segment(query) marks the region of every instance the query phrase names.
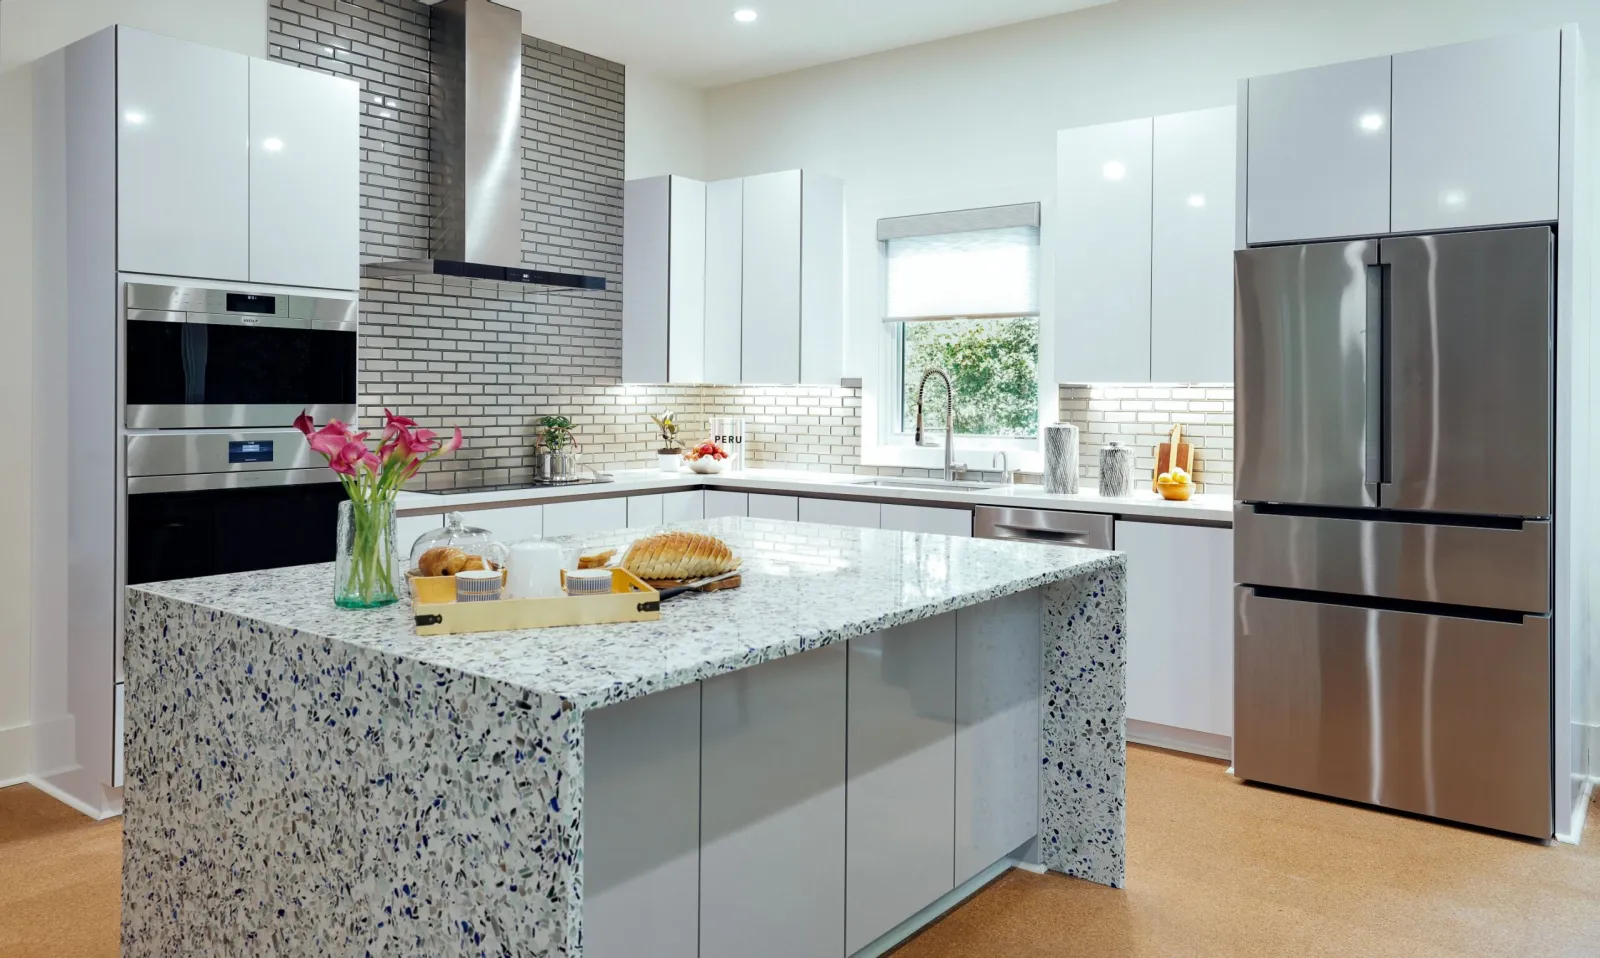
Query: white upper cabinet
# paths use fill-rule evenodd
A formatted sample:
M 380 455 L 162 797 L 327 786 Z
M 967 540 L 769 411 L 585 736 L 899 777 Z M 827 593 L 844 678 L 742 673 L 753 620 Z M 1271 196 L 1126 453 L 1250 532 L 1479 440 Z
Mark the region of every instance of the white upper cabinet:
M 743 184 L 742 381 L 746 383 L 791 384 L 800 382 L 801 288 L 801 172 L 797 170 L 746 177 Z
M 1230 106 L 1155 117 L 1154 123 L 1150 335 L 1150 379 L 1155 382 L 1233 382 L 1233 282 L 1232 261 L 1236 224 L 1236 109 Z
M 837 385 L 843 373 L 844 245 L 844 185 L 841 179 L 809 173 L 802 173 L 800 384 Z
M 1250 79 L 1248 85 L 1247 241 L 1258 244 L 1383 234 L 1390 230 L 1390 57 L 1381 57 Z
M 1058 135 L 1057 170 L 1058 226 L 1056 244 L 1057 331 L 1056 378 L 1062 382 L 1142 382 L 1150 379 L 1152 119 L 1145 118 L 1060 131 Z
M 623 381 L 642 383 L 703 383 L 706 347 L 706 183 L 679 176 L 662 176 L 625 182 L 624 192 Z
M 127 28 L 117 28 L 117 266 L 121 271 L 246 281 L 250 278 L 250 146 L 250 59 L 246 56 Z
M 741 382 L 743 270 L 743 203 L 744 181 L 738 178 L 708 183 L 706 187 L 705 252 L 705 354 L 703 370 L 705 382 L 715 384 L 737 384 Z
M 1556 220 L 1559 170 L 1561 34 L 1558 28 L 1402 54 L 1393 57 L 1393 232 L 1405 232 Z
M 359 88 L 356 82 L 254 58 L 249 63 L 250 100 L 249 199 L 249 279 L 254 282 L 341 289 L 359 288 L 360 172 Z

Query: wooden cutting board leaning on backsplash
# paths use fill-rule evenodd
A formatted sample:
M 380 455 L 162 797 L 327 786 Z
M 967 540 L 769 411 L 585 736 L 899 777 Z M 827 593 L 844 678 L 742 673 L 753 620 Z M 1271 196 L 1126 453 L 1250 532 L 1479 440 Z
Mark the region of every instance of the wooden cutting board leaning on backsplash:
M 1190 474 L 1192 482 L 1199 482 L 1196 474 L 1192 444 L 1182 441 L 1183 425 L 1174 424 L 1166 442 L 1159 444 L 1155 449 L 1155 466 L 1152 476 L 1151 491 L 1160 493 L 1155 479 L 1164 472 L 1170 472 L 1173 467 L 1181 468 Z

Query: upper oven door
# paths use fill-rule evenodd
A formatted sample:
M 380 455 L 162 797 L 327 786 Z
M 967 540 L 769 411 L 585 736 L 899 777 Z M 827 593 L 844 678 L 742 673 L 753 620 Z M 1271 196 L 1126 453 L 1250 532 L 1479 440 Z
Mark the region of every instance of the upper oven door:
M 357 338 L 356 305 L 352 300 L 236 293 L 198 288 L 128 284 L 123 346 L 125 377 L 125 425 L 131 428 L 255 427 L 289 425 L 302 410 L 309 410 L 315 421 L 355 418 L 357 397 Z

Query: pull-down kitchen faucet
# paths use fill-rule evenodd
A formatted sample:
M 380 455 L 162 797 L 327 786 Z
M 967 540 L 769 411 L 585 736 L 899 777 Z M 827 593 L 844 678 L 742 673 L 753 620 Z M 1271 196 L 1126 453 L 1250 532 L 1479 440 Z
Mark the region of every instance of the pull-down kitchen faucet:
M 954 393 L 952 383 L 947 373 L 940 369 L 934 368 L 925 371 L 918 385 L 916 404 L 914 443 L 919 446 L 935 446 L 933 442 L 925 441 L 924 436 L 923 395 L 929 377 L 938 376 L 946 386 L 947 401 L 943 472 L 945 481 L 954 481 L 968 469 L 965 465 L 954 462 L 953 451 Z

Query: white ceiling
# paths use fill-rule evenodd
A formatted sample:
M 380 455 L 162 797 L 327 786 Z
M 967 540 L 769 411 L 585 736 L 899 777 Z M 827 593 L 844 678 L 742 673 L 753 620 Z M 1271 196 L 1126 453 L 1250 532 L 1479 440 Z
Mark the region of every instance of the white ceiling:
M 1112 2 L 1108 0 L 498 0 L 524 11 L 524 33 L 577 49 L 694 87 L 718 86 Z M 739 8 L 755 9 L 760 17 L 753 24 L 736 23 L 731 14 Z

